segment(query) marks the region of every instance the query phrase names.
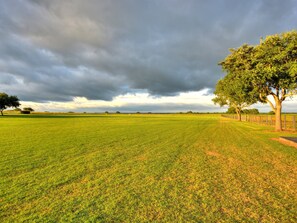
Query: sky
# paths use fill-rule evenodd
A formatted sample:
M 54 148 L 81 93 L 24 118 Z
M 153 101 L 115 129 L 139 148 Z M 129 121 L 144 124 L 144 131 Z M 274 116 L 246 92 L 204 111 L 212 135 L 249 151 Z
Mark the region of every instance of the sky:
M 212 104 L 213 91 L 218 80 L 225 75 L 217 64 L 228 55 L 230 48 L 235 48 L 245 43 L 257 44 L 261 37 L 297 29 L 297 5 L 295 0 L 154 0 L 74 0 L 70 1 L 50 0 L 0 0 L 0 91 L 19 96 L 23 107 L 29 106 L 39 111 L 75 111 L 98 112 L 108 111 L 137 112 L 177 112 L 181 111 L 214 112 L 227 110 Z M 297 111 L 297 98 L 292 98 L 284 103 L 284 111 Z M 255 107 L 262 111 L 271 111 L 268 105 L 256 104 Z

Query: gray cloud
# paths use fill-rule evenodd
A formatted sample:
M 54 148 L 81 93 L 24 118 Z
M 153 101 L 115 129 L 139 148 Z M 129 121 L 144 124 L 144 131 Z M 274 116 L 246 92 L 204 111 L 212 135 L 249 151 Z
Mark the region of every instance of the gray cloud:
M 181 92 L 196 91 L 207 88 L 213 88 L 216 82 L 222 75 L 217 63 L 227 55 L 229 48 L 236 47 L 244 43 L 257 43 L 260 37 L 289 30 L 296 28 L 297 14 L 297 6 L 295 0 L 255 0 L 251 1 L 225 0 L 198 1 L 194 0 L 182 1 L 149 0 L 145 1 L 128 0 L 116 1 L 84 1 L 80 0 L 68 1 L 36 1 L 14 0 L 10 1 L 0 0 L 0 90 L 17 95 L 23 100 L 42 101 L 69 101 L 75 96 L 82 96 L 91 99 L 111 100 L 114 96 L 125 93 L 139 91 L 148 92 L 153 95 L 175 95 Z

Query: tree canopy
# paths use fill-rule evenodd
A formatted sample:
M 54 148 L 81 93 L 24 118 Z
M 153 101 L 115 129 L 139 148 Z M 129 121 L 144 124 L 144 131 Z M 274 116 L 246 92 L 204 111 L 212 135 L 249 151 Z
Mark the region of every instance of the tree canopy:
M 0 93 L 0 110 L 2 117 L 3 115 L 3 110 L 4 110 L 10 107 L 14 107 L 16 108 L 20 106 L 19 100 L 17 96 L 10 96 L 5 93 Z
M 254 66 L 251 73 L 255 90 L 259 92 L 260 100 L 261 101 L 270 105 L 276 116 L 276 130 L 281 130 L 281 117 L 282 103 L 286 98 L 296 94 L 297 80 L 297 31 L 292 31 L 286 33 L 269 36 L 258 45 L 253 56 L 254 60 L 253 62 Z

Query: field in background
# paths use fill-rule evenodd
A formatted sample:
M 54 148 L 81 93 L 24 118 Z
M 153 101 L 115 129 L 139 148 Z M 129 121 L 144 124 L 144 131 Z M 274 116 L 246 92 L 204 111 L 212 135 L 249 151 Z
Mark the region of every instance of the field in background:
M 283 145 L 270 139 L 280 136 L 297 136 L 297 134 L 273 132 L 271 128 L 247 122 L 241 123 L 215 115 L 94 115 L 90 116 L 60 115 L 50 116 L 40 115 L 18 116 L 0 116 L 0 221 L 29 221 L 52 222 L 63 221 L 86 222 L 142 222 L 146 221 L 173 222 L 181 221 L 188 222 L 236 222 L 240 221 L 261 222 L 297 222 L 297 208 L 297 149 Z

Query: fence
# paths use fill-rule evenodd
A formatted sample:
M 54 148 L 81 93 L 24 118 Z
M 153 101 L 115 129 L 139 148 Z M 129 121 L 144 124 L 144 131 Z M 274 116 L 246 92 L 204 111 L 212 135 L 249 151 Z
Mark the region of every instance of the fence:
M 252 122 L 264 125 L 268 125 L 273 126 L 275 125 L 275 116 L 273 115 L 252 115 L 242 114 L 242 121 Z M 297 121 L 296 115 L 282 115 L 282 128 L 285 130 L 291 130 L 296 131 L 297 124 L 296 123 L 296 119 Z M 236 114 L 225 114 L 221 116 L 234 119 L 236 119 L 238 118 Z

